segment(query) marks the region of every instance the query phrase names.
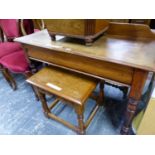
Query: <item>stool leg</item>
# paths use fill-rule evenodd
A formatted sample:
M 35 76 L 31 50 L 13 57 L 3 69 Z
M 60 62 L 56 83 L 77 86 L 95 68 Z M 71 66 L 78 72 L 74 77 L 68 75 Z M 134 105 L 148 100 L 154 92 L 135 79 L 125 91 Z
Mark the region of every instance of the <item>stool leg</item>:
M 50 109 L 49 109 L 45 98 L 45 94 L 41 93 L 43 92 L 38 91 L 39 98 L 42 104 L 43 111 L 45 116 L 48 118 L 49 118 L 48 113 L 50 113 Z M 36 87 L 36 89 L 37 89 L 37 88 Z
M 84 117 L 83 116 L 84 108 L 81 106 L 77 106 L 79 107 L 75 107 L 75 111 L 77 114 L 78 122 L 79 130 L 79 134 L 83 134 L 81 135 L 85 134 L 85 128 L 83 120 Z
M 34 93 L 36 100 L 39 101 L 39 96 L 37 90 L 34 86 L 31 85 L 31 87 Z

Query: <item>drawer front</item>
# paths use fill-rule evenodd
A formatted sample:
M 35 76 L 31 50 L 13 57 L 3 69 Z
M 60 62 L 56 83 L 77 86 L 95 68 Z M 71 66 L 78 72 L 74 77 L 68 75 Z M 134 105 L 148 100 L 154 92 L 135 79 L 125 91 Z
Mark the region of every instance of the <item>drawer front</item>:
M 60 52 L 42 48 L 26 45 L 25 46 L 28 50 L 27 52 L 29 57 L 36 59 L 39 61 L 43 61 L 49 63 L 55 64 L 60 66 L 65 67 L 82 72 L 88 74 L 98 78 L 105 78 L 111 80 L 112 80 L 126 84 L 131 84 L 132 81 L 133 69 L 129 67 L 116 64 L 103 61 L 90 58 L 77 55 L 68 53 Z

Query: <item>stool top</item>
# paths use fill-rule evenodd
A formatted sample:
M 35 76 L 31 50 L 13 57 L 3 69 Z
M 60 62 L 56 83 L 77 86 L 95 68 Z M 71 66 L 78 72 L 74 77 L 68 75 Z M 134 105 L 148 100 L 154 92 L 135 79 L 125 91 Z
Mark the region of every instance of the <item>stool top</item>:
M 28 79 L 26 81 L 31 84 L 40 88 L 43 90 L 53 94 L 68 101 L 78 104 L 84 104 L 92 92 L 96 87 L 97 83 L 97 80 L 93 78 L 89 77 L 76 73 L 66 70 L 49 66 L 51 67 L 46 67 L 42 69 L 38 72 L 32 76 Z

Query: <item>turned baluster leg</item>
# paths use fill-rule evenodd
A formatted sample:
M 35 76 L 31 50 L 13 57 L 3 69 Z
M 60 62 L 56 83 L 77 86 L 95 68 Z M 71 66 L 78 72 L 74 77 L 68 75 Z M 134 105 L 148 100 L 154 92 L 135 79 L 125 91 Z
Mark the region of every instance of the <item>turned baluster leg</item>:
M 121 134 L 128 134 L 129 132 L 130 127 L 133 119 L 134 117 L 134 115 L 136 111 L 139 100 L 136 100 L 132 98 L 129 98 L 128 101 L 127 109 L 125 119 L 124 124 L 121 130 Z
M 136 113 L 137 106 L 140 100 L 143 89 L 147 78 L 148 72 L 142 70 L 136 69 L 138 70 L 135 70 L 133 77 L 133 79 L 130 92 L 129 94 L 128 101 L 127 109 L 126 111 L 124 123 L 121 130 L 121 134 L 128 134 L 129 132 L 130 127 L 133 119 L 134 117 L 135 111 Z
M 41 92 L 41 90 L 40 92 L 38 88 L 36 88 L 38 91 L 39 98 L 42 104 L 43 111 L 45 116 L 48 118 L 49 118 L 48 113 L 50 113 L 50 109 L 48 107 L 45 97 L 44 93 Z
M 79 134 L 85 134 L 85 128 L 83 120 L 84 118 L 83 114 L 84 112 L 84 107 L 80 106 L 76 106 L 75 109 L 76 114 L 77 112 L 78 124 L 79 130 Z

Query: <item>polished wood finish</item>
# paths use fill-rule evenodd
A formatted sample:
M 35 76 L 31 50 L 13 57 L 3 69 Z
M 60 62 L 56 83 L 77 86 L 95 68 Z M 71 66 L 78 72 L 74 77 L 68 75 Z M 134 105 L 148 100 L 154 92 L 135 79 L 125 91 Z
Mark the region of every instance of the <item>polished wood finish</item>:
M 131 126 L 130 126 L 132 121 L 137 108 L 137 106 L 140 101 L 141 96 L 145 83 L 147 79 L 148 72 L 141 70 L 137 69 L 134 71 L 133 78 L 133 79 L 130 92 L 128 98 L 128 102 L 126 115 L 123 128 L 121 129 L 121 133 L 123 134 L 128 133 Z
M 56 120 L 70 128 L 80 133 L 80 134 L 84 134 L 85 132 L 86 126 L 87 128 L 93 118 L 99 107 L 99 104 L 95 106 L 88 119 L 85 125 L 83 121 L 83 116 L 85 104 L 88 98 L 96 87 L 98 80 L 79 74 L 54 67 L 46 67 L 42 69 L 37 73 L 28 79 L 27 82 L 28 82 L 34 86 L 35 86 L 38 92 L 40 100 L 41 100 L 43 109 L 44 109 L 45 116 Z M 67 103 L 72 105 L 75 110 L 77 114 L 78 119 L 79 127 L 76 127 L 60 118 L 54 115 L 51 111 L 57 104 L 60 100 L 65 100 Z M 44 96 L 48 91 L 48 94 L 53 94 L 57 96 L 58 97 L 49 107 L 47 104 Z
M 50 35 L 48 34 L 47 30 L 42 31 L 35 34 L 16 39 L 15 41 L 22 43 L 28 54 L 30 58 L 40 61 L 69 70 L 94 77 L 100 79 L 109 79 L 131 87 L 129 94 L 129 101 L 127 109 L 126 114 L 124 125 L 122 129 L 123 133 L 127 134 L 137 106 L 145 82 L 147 73 L 151 71 L 155 73 L 155 56 L 154 52 L 155 46 L 155 34 L 145 25 L 132 24 L 110 23 L 109 28 L 106 34 L 93 43 L 94 44 L 90 47 L 85 46 L 78 43 L 77 40 L 69 38 L 60 38 L 55 42 L 51 41 Z
M 94 43 L 91 47 L 87 47 L 80 44 L 76 43 L 77 40 L 73 40 L 69 38 L 64 38 L 60 39 L 56 42 L 54 42 L 50 40 L 50 36 L 46 30 L 29 35 L 24 37 L 14 39 L 16 40 L 14 41 L 20 42 L 26 45 L 26 44 L 33 45 L 33 47 L 37 46 L 39 48 L 45 49 L 49 50 L 51 55 L 55 50 L 57 54 L 61 53 L 66 54 L 69 56 L 75 55 L 76 57 L 81 56 L 82 58 L 91 59 L 107 63 L 113 63 L 123 70 L 127 70 L 128 72 L 132 72 L 132 67 L 151 71 L 155 71 L 155 63 L 154 61 L 155 57 L 154 52 L 155 42 L 154 37 L 155 39 L 155 35 L 153 32 L 149 31 L 145 31 L 149 28 L 148 27 L 144 25 L 139 25 L 140 29 L 136 29 L 137 25 L 124 25 L 125 29 L 122 33 L 117 28 L 123 26 L 122 24 L 113 24 L 112 26 L 111 24 L 112 31 L 108 29 L 107 35 L 103 36 L 95 42 Z M 130 35 L 132 36 L 127 36 L 127 34 L 131 34 L 129 33 L 133 32 L 137 34 L 136 36 Z M 144 30 L 144 35 L 141 34 L 143 33 L 138 33 L 141 28 L 142 32 Z M 127 27 L 130 27 L 129 32 L 127 32 Z M 117 25 L 115 30 L 114 25 Z M 131 29 L 135 29 L 136 32 L 135 32 Z M 146 36 L 150 36 L 149 38 Z M 112 35 L 115 34 L 116 32 L 116 35 Z M 145 33 L 148 32 L 148 34 Z M 141 37 L 144 36 L 143 38 Z
M 132 80 L 132 76 L 133 70 L 129 67 L 123 66 L 116 64 L 114 65 L 113 63 L 105 62 L 100 60 L 96 60 L 88 57 L 88 58 L 82 57 L 84 56 L 76 55 L 62 52 L 52 51 L 51 53 L 51 50 L 47 49 L 46 50 L 46 54 L 43 53 L 45 53 L 45 49 L 43 48 L 29 46 L 25 45 L 24 47 L 25 47 L 30 50 L 27 50 L 27 54 L 28 54 L 30 58 L 37 60 L 41 60 L 43 62 L 62 67 L 73 70 L 76 70 L 77 72 L 81 72 L 104 80 L 105 78 L 108 79 L 118 81 L 126 84 L 130 84 Z M 108 70 L 112 70 L 112 72 L 110 71 Z M 104 67 L 104 71 L 103 69 Z
M 91 45 L 94 39 L 100 35 L 108 29 L 109 22 L 107 20 L 99 19 L 66 19 L 44 19 L 45 25 L 48 30 L 49 31 L 51 35 L 53 40 L 55 40 L 55 35 L 59 35 L 68 36 L 73 38 L 77 38 L 84 39 L 86 44 L 87 45 Z M 64 26 L 59 26 L 62 25 Z
M 115 36 L 117 35 L 123 37 L 123 36 L 128 38 L 125 39 L 133 39 L 133 41 L 137 41 L 136 42 L 140 40 L 141 38 L 143 41 L 143 38 L 146 42 L 147 44 L 147 40 L 150 38 L 153 42 L 155 38 L 155 33 L 152 31 L 151 31 L 149 26 L 147 25 L 138 24 L 122 23 L 110 23 L 109 26 L 109 30 L 108 28 L 107 34 L 111 35 L 115 35 Z
M 90 94 L 90 91 L 94 90 L 94 89 L 96 86 L 97 80 L 96 80 L 93 78 L 87 77 L 87 76 L 85 77 L 80 74 L 75 73 L 63 70 L 64 69 L 59 69 L 47 67 L 32 76 L 28 81 L 30 80 L 31 83 L 37 83 L 36 86 L 45 90 L 52 94 L 52 93 L 58 96 L 58 97 L 62 97 L 67 100 L 71 102 L 73 102 L 77 104 L 81 104 L 85 102 Z M 62 90 L 53 89 L 49 86 L 45 84 L 47 84 L 47 82 L 52 84 L 60 88 Z

